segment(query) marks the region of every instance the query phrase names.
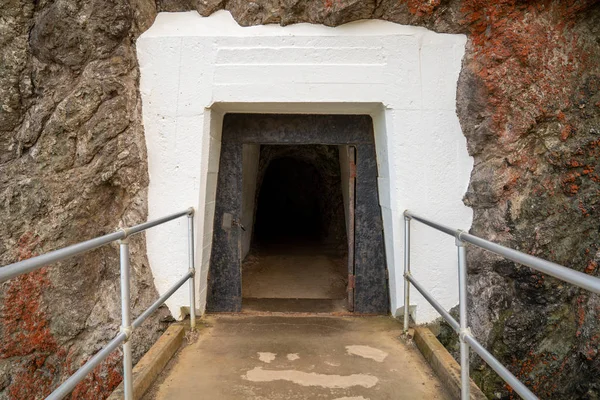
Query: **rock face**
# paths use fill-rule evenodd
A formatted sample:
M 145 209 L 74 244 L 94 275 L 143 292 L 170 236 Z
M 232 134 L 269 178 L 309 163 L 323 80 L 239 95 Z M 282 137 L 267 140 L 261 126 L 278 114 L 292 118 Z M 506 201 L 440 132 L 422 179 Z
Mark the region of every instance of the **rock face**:
M 527 5 L 506 3 L 490 8 L 476 9 L 465 17 L 470 21 L 471 36 L 458 89 L 459 115 L 475 165 L 465 202 L 475 211 L 472 233 L 597 277 L 600 255 L 600 5 L 582 2 L 541 2 Z M 476 249 L 469 248 L 469 288 L 474 332 L 515 374 L 542 398 L 598 398 L 600 394 L 600 297 Z M 476 367 L 475 376 L 486 394 L 507 393 L 500 380 L 486 368 Z
M 140 103 L 137 86 L 138 72 L 134 46 L 135 37 L 152 23 L 156 8 L 152 2 L 119 0 L 49 1 L 36 2 L 11 0 L 0 4 L 0 103 L 0 255 L 0 265 L 6 264 L 116 230 L 121 225 L 131 225 L 145 220 L 147 175 L 145 146 L 140 118 Z M 119 332 L 120 302 L 118 245 L 111 245 L 2 284 L 0 294 L 0 399 L 41 399 Z M 139 235 L 131 239 L 132 263 L 132 304 L 137 315 L 158 297 L 145 255 L 145 240 Z M 73 391 L 73 398 L 103 398 L 121 381 L 120 353 L 116 352 Z M 134 336 L 135 359 L 139 358 L 157 338 L 163 328 L 159 322 L 166 312 L 158 312 Z
M 226 8 L 241 25 L 308 22 L 333 26 L 363 18 L 380 18 L 398 23 L 424 26 L 436 31 L 468 34 L 469 42 L 458 87 L 458 113 L 475 165 L 465 202 L 475 210 L 473 233 L 598 277 L 600 258 L 599 206 L 600 183 L 600 4 L 592 0 L 549 1 L 411 0 L 157 0 L 41 0 L 33 4 L 24 0 L 7 0 L 0 5 L 0 198 L 1 202 L 0 263 L 7 263 L 113 230 L 120 224 L 131 224 L 145 219 L 147 172 L 137 84 L 138 75 L 133 40 L 151 24 L 157 11 L 197 10 L 202 16 Z M 480 340 L 543 398 L 598 398 L 600 394 L 600 298 L 469 247 L 469 281 L 472 328 Z M 117 249 L 113 246 L 7 283 L 1 293 L 0 398 L 39 398 L 110 338 L 119 325 Z M 134 299 L 138 311 L 156 296 L 140 236 L 133 244 Z M 91 392 L 114 386 L 120 380 L 117 355 L 86 381 L 76 394 L 82 398 L 103 396 Z M 489 396 L 511 397 L 510 390 L 486 367 L 474 359 L 474 377 Z M 156 318 L 147 323 L 135 346 L 139 355 L 161 330 Z

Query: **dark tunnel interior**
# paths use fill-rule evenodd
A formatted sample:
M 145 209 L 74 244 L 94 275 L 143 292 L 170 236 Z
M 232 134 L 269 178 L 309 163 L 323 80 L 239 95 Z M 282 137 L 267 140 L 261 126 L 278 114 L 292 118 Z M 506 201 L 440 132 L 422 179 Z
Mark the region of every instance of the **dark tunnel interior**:
M 253 244 L 258 245 L 281 244 L 315 245 L 346 248 L 346 237 L 338 151 L 337 146 L 314 145 L 292 146 L 272 146 L 261 146 L 254 233 Z

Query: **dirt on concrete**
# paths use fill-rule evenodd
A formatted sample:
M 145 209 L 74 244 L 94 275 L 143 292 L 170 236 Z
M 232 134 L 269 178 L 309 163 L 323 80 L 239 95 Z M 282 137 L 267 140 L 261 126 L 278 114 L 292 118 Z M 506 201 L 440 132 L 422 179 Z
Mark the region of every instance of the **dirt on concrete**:
M 388 399 L 450 399 L 441 384 L 417 349 L 401 339 L 401 327 L 398 322 L 388 317 L 318 317 L 223 315 L 204 317 L 202 321 L 205 326 L 197 341 L 183 348 L 179 355 L 158 380 L 145 399 L 150 400 L 175 399 L 258 399 L 262 400 L 295 399 L 365 400 Z

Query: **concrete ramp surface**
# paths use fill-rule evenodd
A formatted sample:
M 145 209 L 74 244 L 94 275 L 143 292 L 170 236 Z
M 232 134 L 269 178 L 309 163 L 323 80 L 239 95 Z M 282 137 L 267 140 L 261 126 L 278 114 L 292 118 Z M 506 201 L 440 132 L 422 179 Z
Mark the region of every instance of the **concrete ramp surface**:
M 146 399 L 253 399 L 261 400 L 300 399 L 361 400 L 392 399 L 450 399 L 417 348 L 401 340 L 401 325 L 389 317 L 285 316 L 214 315 L 203 318 L 203 325 L 197 340 L 183 348 L 147 395 Z

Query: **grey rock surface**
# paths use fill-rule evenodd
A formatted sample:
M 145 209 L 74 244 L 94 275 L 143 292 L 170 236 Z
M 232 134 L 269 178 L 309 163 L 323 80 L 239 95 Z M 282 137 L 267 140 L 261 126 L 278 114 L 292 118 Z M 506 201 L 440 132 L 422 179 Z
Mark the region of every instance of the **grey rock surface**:
M 146 220 L 146 189 L 148 182 L 145 144 L 140 120 L 139 77 L 134 45 L 136 36 L 152 23 L 155 13 L 153 1 L 60 1 L 8 1 L 0 4 L 0 102 L 0 240 L 0 264 L 6 264 L 110 232 Z M 12 280 L 0 286 L 0 398 L 42 398 L 118 333 L 120 324 L 120 301 L 118 245 L 114 244 L 48 267 L 24 277 Z M 132 260 L 132 301 L 134 316 L 148 307 L 157 297 L 147 260 L 143 235 L 131 238 Z M 116 353 L 75 390 L 73 397 L 103 398 L 120 382 L 120 355 Z M 160 310 L 134 334 L 134 358 L 138 360 L 164 329 L 165 310 Z

